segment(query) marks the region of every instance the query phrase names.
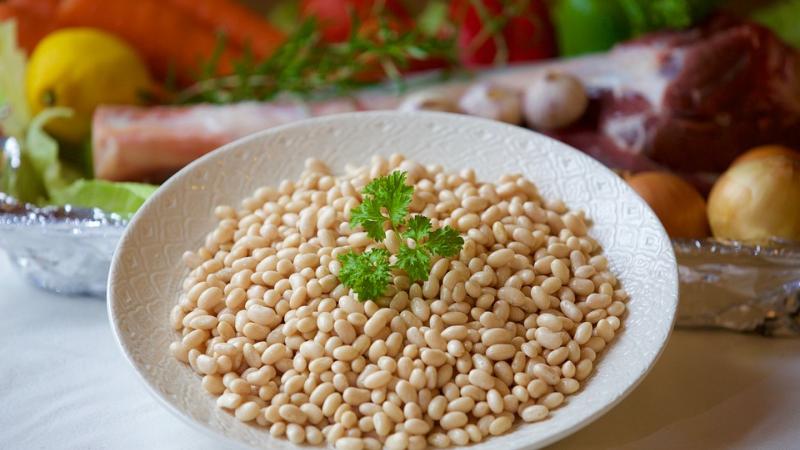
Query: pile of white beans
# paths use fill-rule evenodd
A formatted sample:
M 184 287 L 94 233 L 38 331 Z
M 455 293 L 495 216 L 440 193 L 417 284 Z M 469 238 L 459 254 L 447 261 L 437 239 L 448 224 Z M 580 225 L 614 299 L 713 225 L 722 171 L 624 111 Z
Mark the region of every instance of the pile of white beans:
M 580 388 L 593 369 L 595 358 L 619 331 L 627 297 L 608 267 L 580 212 L 569 212 L 562 202 L 541 200 L 534 184 L 519 175 L 502 176 L 496 184 L 478 182 L 472 169 L 451 175 L 437 165 L 425 166 L 393 154 L 390 158 L 375 157 L 370 167 L 348 167 L 344 176 L 334 176 L 321 161 L 309 160 L 298 182 L 284 181 L 276 188 L 264 187 L 242 201 L 240 209 L 221 205 L 213 212 L 220 221 L 197 252 L 186 252 L 184 260 L 191 270 L 169 321 L 181 335 L 170 347 L 171 353 L 202 376 L 202 386 L 240 420 L 266 426 L 274 437 L 285 437 L 293 443 L 330 444 L 341 450 L 426 448 L 464 445 L 507 432 L 517 421 L 534 422 L 542 420 Z M 430 217 L 435 228 L 450 224 L 463 235 L 465 243 L 458 257 L 434 260 L 428 281 L 413 284 L 399 271 L 382 299 L 361 302 L 336 278 L 340 267 L 337 256 L 352 249 L 361 252 L 380 244 L 394 251 L 401 241 L 396 232 L 388 231 L 384 242 L 376 245 L 362 230 L 349 227 L 349 212 L 359 204 L 361 189 L 372 179 L 395 170 L 404 170 L 415 189 L 410 211 Z

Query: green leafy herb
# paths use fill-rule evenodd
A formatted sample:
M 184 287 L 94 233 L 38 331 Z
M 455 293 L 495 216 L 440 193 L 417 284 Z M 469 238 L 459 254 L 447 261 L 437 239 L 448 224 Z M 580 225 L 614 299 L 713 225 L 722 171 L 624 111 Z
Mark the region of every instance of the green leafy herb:
M 377 178 L 365 187 L 362 193 L 363 199 L 361 204 L 351 212 L 351 225 L 356 226 L 361 225 L 371 238 L 379 241 L 385 238 L 384 224 L 388 220 L 392 227 L 396 228 L 402 225 L 412 198 L 413 190 L 411 186 L 406 185 L 406 172 L 397 171 L 385 177 Z
M 361 301 L 378 298 L 384 292 L 390 281 L 392 270 L 403 270 L 412 282 L 427 280 L 433 258 L 437 256 L 446 257 L 454 256 L 461 250 L 464 241 L 455 230 L 448 226 L 434 230 L 430 218 L 418 214 L 408 219 L 408 208 L 413 196 L 413 187 L 406 185 L 407 173 L 398 171 L 386 176 L 374 179 L 362 190 L 363 202 L 351 212 L 351 227 L 362 226 L 371 238 L 381 242 L 386 237 L 386 223 L 405 240 L 413 240 L 413 246 L 403 241 L 396 254 L 394 264 L 390 263 L 390 252 L 381 248 L 375 248 L 359 255 L 351 251 L 338 257 L 343 266 L 339 273 L 339 278 L 344 285 L 354 290 Z
M 339 260 L 342 264 L 339 274 L 339 279 L 347 286 L 353 289 L 362 301 L 368 299 L 376 298 L 382 294 L 391 279 L 391 266 L 389 262 L 390 253 L 384 249 L 373 249 L 358 255 L 352 251 L 339 256 Z
M 385 237 L 385 232 L 384 228 L 386 217 L 382 214 L 380 206 L 377 202 L 364 202 L 360 205 L 351 211 L 351 225 L 356 226 L 361 225 L 367 233 L 373 239 L 382 241 Z
M 451 257 L 455 255 L 461 250 L 464 241 L 454 229 L 448 226 L 433 230 L 430 219 L 421 215 L 417 215 L 408 221 L 407 228 L 401 235 L 405 238 L 414 240 L 415 244 L 413 248 L 403 244 L 398 252 L 396 266 L 405 271 L 412 281 L 423 281 L 427 280 L 431 261 L 434 256 Z
M 430 219 L 421 215 L 417 215 L 408 221 L 406 231 L 401 235 L 405 238 L 413 239 L 416 241 L 420 241 L 429 234 L 431 227 Z
M 431 257 L 424 248 L 416 247 L 412 249 L 405 244 L 398 249 L 396 267 L 402 270 L 406 273 L 410 280 L 415 281 L 427 280 L 429 273 L 431 262 Z
M 220 58 L 212 57 L 203 67 L 197 83 L 177 93 L 175 97 L 175 103 L 226 103 L 249 100 L 268 100 L 283 92 L 305 95 L 324 93 L 335 95 L 378 82 L 387 77 L 401 88 L 403 83 L 400 70 L 408 67 L 412 59 L 421 60 L 441 59 L 453 62 L 455 53 L 453 40 L 429 36 L 418 30 L 398 30 L 392 27 L 387 17 L 378 17 L 376 30 L 363 30 L 358 20 L 354 15 L 351 35 L 346 41 L 334 43 L 323 42 L 320 26 L 312 19 L 302 22 L 278 49 L 267 59 L 257 62 L 247 55 L 234 64 L 234 74 L 220 77 L 214 76 Z M 224 38 L 220 38 L 217 46 L 224 49 Z
M 454 229 L 447 226 L 446 227 L 435 230 L 431 233 L 429 238 L 426 244 L 426 248 L 431 252 L 445 257 L 449 257 L 453 256 L 459 252 L 463 245 L 463 240 Z

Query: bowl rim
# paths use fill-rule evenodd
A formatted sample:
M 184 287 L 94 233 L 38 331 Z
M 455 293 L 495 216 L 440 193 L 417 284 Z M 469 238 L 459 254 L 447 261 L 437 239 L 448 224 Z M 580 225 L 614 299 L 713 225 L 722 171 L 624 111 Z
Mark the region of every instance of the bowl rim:
M 274 127 L 251 134 L 219 147 L 186 165 L 160 186 L 158 190 L 146 200 L 129 222 L 117 246 L 117 250 L 132 237 L 135 230 L 151 205 L 174 185 L 179 185 L 186 175 L 222 154 L 250 142 L 261 140 L 265 136 L 282 133 L 286 130 L 321 125 L 329 122 L 354 118 L 381 117 L 390 120 L 399 116 L 407 117 L 412 114 L 418 117 L 428 117 L 434 120 L 457 118 L 461 120 L 490 123 L 494 126 L 507 127 L 535 134 L 542 138 L 556 142 L 564 150 L 576 153 L 600 165 L 601 169 L 613 173 L 609 168 L 587 154 L 555 139 L 532 130 L 488 119 L 452 113 L 428 111 L 403 112 L 387 110 L 388 111 L 361 111 L 335 114 L 302 120 Z M 159 403 L 184 423 L 210 437 L 235 448 L 248 449 L 256 448 L 208 426 L 194 419 L 170 402 L 151 382 L 136 363 L 122 339 L 115 306 L 116 291 L 114 284 L 122 263 L 122 252 L 115 251 L 112 260 L 107 282 L 107 312 L 117 346 L 136 373 L 139 380 Z M 528 449 L 545 447 L 579 431 L 594 422 L 616 406 L 634 390 L 648 375 L 662 355 L 672 334 L 676 318 L 679 295 L 679 271 L 672 244 L 662 224 L 656 220 L 660 232 L 659 237 L 661 241 L 665 242 L 674 263 L 673 272 L 673 295 L 671 295 L 669 325 L 659 346 L 648 365 L 633 382 L 618 392 L 612 400 L 596 410 L 583 421 L 524 447 Z M 652 209 L 633 189 L 628 187 L 644 208 L 656 217 Z M 302 446 L 312 448 L 326 448 L 330 446 L 324 443 L 320 446 Z

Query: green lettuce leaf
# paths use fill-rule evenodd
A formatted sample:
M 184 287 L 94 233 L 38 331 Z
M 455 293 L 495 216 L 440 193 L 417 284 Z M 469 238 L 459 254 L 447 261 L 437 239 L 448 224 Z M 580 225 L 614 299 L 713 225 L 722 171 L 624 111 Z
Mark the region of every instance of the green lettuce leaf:
M 124 215 L 133 214 L 157 188 L 157 186 L 139 183 L 119 182 L 112 182 L 104 180 L 93 180 L 81 179 L 74 182 L 66 188 L 55 190 L 50 193 L 56 204 L 68 204 L 85 207 L 92 207 Z
M 71 111 L 64 108 L 52 108 L 43 111 L 32 120 L 27 133 L 26 147 L 35 171 L 40 175 L 49 197 L 50 203 L 59 205 L 70 204 L 75 206 L 99 208 L 104 210 L 121 214 L 130 214 L 135 212 L 157 187 L 148 184 L 115 182 L 84 179 L 80 177 L 80 173 L 58 160 L 58 143 L 42 129 L 49 119 L 70 115 Z
M 23 87 L 25 85 L 26 59 L 24 52 L 18 46 L 16 36 L 16 23 L 12 21 L 0 22 L 0 69 L 0 108 L 0 131 L 7 136 L 12 136 L 21 140 L 30 119 L 30 115 Z
M 18 141 L 13 137 L 5 144 L 8 154 L 3 156 L 0 160 L 0 192 L 4 192 L 18 199 L 38 204 L 46 201 L 46 190 L 27 153 L 22 151 Z
M 29 156 L 23 149 L 25 134 L 30 118 L 30 114 L 22 87 L 24 84 L 26 65 L 25 53 L 17 46 L 16 22 L 12 21 L 0 22 L 0 84 L 0 134 L 10 139 L 5 144 L 6 154 L 0 148 L 0 190 L 22 200 L 37 203 L 46 199 L 46 192 L 39 175 L 34 168 Z
M 98 208 L 106 211 L 126 215 L 133 214 L 158 187 L 146 184 L 114 182 L 85 178 L 83 173 L 60 160 L 58 142 L 48 135 L 42 127 L 53 118 L 72 115 L 72 111 L 66 108 L 52 108 L 43 111 L 31 119 L 24 92 L 26 63 L 25 55 L 16 43 L 16 24 L 12 21 L 0 22 L 0 105 L 0 133 L 14 140 L 8 145 L 10 151 L 0 156 L 0 189 L 22 201 L 43 205 L 69 205 Z

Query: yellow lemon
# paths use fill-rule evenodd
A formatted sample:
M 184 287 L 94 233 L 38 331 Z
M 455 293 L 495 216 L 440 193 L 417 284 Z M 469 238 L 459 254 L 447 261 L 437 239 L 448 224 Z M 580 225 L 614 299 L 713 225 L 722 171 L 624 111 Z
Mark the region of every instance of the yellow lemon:
M 45 128 L 56 138 L 71 143 L 80 143 L 89 136 L 93 111 L 100 104 L 137 104 L 142 102 L 145 94 L 152 88 L 152 81 L 143 60 L 128 44 L 114 35 L 93 28 L 66 28 L 51 33 L 38 44 L 31 55 L 26 74 L 26 96 L 33 115 L 47 107 L 60 106 L 71 108 L 74 112 L 73 117 L 53 119 Z

